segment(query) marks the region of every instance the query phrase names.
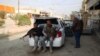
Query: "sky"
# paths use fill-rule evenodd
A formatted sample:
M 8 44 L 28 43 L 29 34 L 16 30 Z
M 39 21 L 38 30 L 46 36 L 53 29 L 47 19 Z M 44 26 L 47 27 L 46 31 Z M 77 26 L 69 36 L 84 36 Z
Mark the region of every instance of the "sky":
M 46 10 L 50 10 L 55 13 L 58 14 L 67 14 L 67 15 L 71 14 L 72 11 L 79 11 L 81 9 L 82 1 L 84 0 L 19 0 L 20 2 L 20 7 L 27 7 L 36 8 L 40 8 Z M 0 0 L 0 4 L 8 5 L 13 6 L 17 8 L 18 4 L 18 0 Z

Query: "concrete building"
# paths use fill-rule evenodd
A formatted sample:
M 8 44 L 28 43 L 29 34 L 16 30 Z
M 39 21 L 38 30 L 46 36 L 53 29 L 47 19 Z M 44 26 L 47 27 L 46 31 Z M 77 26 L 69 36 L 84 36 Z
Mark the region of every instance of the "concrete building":
M 15 13 L 15 8 L 11 6 L 4 5 L 0 5 L 0 11 L 3 11 L 7 13 Z
M 34 14 L 32 13 L 36 14 L 40 14 L 40 10 L 35 9 L 28 7 L 21 7 L 19 10 L 20 15 L 21 14 L 26 14 L 31 13 Z M 15 13 L 18 13 L 18 9 L 17 10 L 16 8 Z
M 82 12 L 81 10 L 83 17 L 83 19 L 86 21 L 93 15 L 95 14 L 95 15 L 99 13 L 99 10 L 96 9 L 100 8 L 100 6 L 97 6 L 100 4 L 100 0 L 83 0 L 82 5 Z M 85 22 L 85 23 L 86 23 L 87 22 Z
M 94 14 L 98 14 L 100 11 L 100 0 L 83 0 L 82 5 L 82 11 L 87 12 L 89 12 L 91 14 L 96 13 Z
M 89 0 L 83 0 L 82 5 L 82 11 L 85 12 L 83 11 L 87 12 L 88 11 L 87 8 L 87 1 Z
M 51 15 L 50 14 L 49 12 L 38 9 L 31 8 L 27 7 L 22 7 L 19 9 L 19 13 L 22 14 L 27 14 L 34 17 L 47 16 Z M 16 9 L 15 12 L 18 13 L 18 9 Z
M 84 15 L 86 16 L 83 16 L 84 18 L 87 17 L 86 14 L 86 13 L 90 14 L 89 17 L 90 20 L 92 20 L 93 28 L 96 29 L 100 29 L 100 0 L 83 0 L 82 10 L 83 14 Z M 85 11 L 85 14 L 84 13 Z M 86 21 L 87 21 L 87 20 L 86 19 Z
M 91 10 L 99 10 L 100 8 L 100 0 L 83 0 L 82 5 L 82 9 L 83 11 L 87 11 L 87 12 Z
M 93 10 L 97 9 L 95 10 L 100 9 L 100 0 L 87 0 L 87 9 L 91 10 L 95 9 Z

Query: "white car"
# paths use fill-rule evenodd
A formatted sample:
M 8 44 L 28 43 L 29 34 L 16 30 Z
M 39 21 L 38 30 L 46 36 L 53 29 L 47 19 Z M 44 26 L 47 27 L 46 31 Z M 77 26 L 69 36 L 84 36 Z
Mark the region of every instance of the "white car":
M 35 21 L 38 25 L 38 27 L 42 27 L 43 28 L 46 23 L 46 20 L 50 20 L 53 25 L 57 30 L 57 35 L 53 42 L 53 47 L 60 47 L 64 45 L 65 40 L 65 36 L 64 25 L 62 21 L 58 18 L 52 17 L 44 17 L 40 18 L 36 18 L 36 21 Z M 29 41 L 30 46 L 34 46 L 34 39 L 32 38 L 30 38 Z M 49 47 L 49 42 L 46 41 L 46 46 Z

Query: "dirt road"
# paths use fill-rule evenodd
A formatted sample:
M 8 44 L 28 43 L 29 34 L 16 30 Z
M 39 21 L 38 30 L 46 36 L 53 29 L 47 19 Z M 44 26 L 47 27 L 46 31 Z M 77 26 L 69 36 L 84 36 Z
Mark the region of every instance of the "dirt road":
M 82 36 L 81 39 L 81 48 L 76 49 L 78 48 L 74 48 L 74 39 L 71 37 L 67 39 L 64 47 L 60 48 L 54 48 L 54 53 L 52 54 L 48 53 L 50 52 L 48 51 L 44 53 L 39 53 L 35 54 L 29 53 L 30 49 L 29 44 L 28 46 L 28 42 L 26 39 L 25 41 L 18 39 L 26 33 L 21 33 L 16 35 L 15 35 L 7 37 L 8 38 L 1 38 L 0 41 L 0 56 L 100 56 L 100 45 L 94 40 L 92 36 Z

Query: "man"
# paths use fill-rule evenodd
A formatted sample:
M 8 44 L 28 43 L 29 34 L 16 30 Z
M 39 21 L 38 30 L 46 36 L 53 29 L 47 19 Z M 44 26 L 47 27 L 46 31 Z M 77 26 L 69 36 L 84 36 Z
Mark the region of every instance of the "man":
M 52 48 L 53 44 L 53 41 L 56 35 L 56 31 L 54 27 L 53 28 L 52 24 L 50 20 L 47 20 L 47 23 L 45 27 L 44 25 L 43 33 L 45 37 L 44 38 L 44 42 L 47 41 L 48 42 L 49 40 L 50 44 L 48 45 L 50 45 L 49 49 L 51 54 L 53 52 Z M 47 44 L 43 43 L 44 50 L 46 50 L 46 45 Z
M 72 29 L 75 36 L 76 45 L 75 48 L 80 48 L 80 40 L 81 34 L 83 30 L 83 20 L 78 16 L 80 15 L 71 15 L 72 21 L 73 19 L 73 24 Z
M 33 28 L 27 32 L 28 33 L 21 38 L 21 39 L 27 36 L 29 36 L 29 38 L 33 37 L 35 42 L 34 43 L 34 47 L 32 51 L 34 52 L 34 51 L 38 50 L 38 52 L 41 48 L 41 44 L 40 46 L 41 43 L 38 42 L 40 41 L 41 36 L 43 36 L 41 29 L 36 26 L 39 26 L 35 23 Z M 39 45 L 37 44 L 39 43 Z M 37 48 L 38 48 L 38 49 L 37 50 Z

